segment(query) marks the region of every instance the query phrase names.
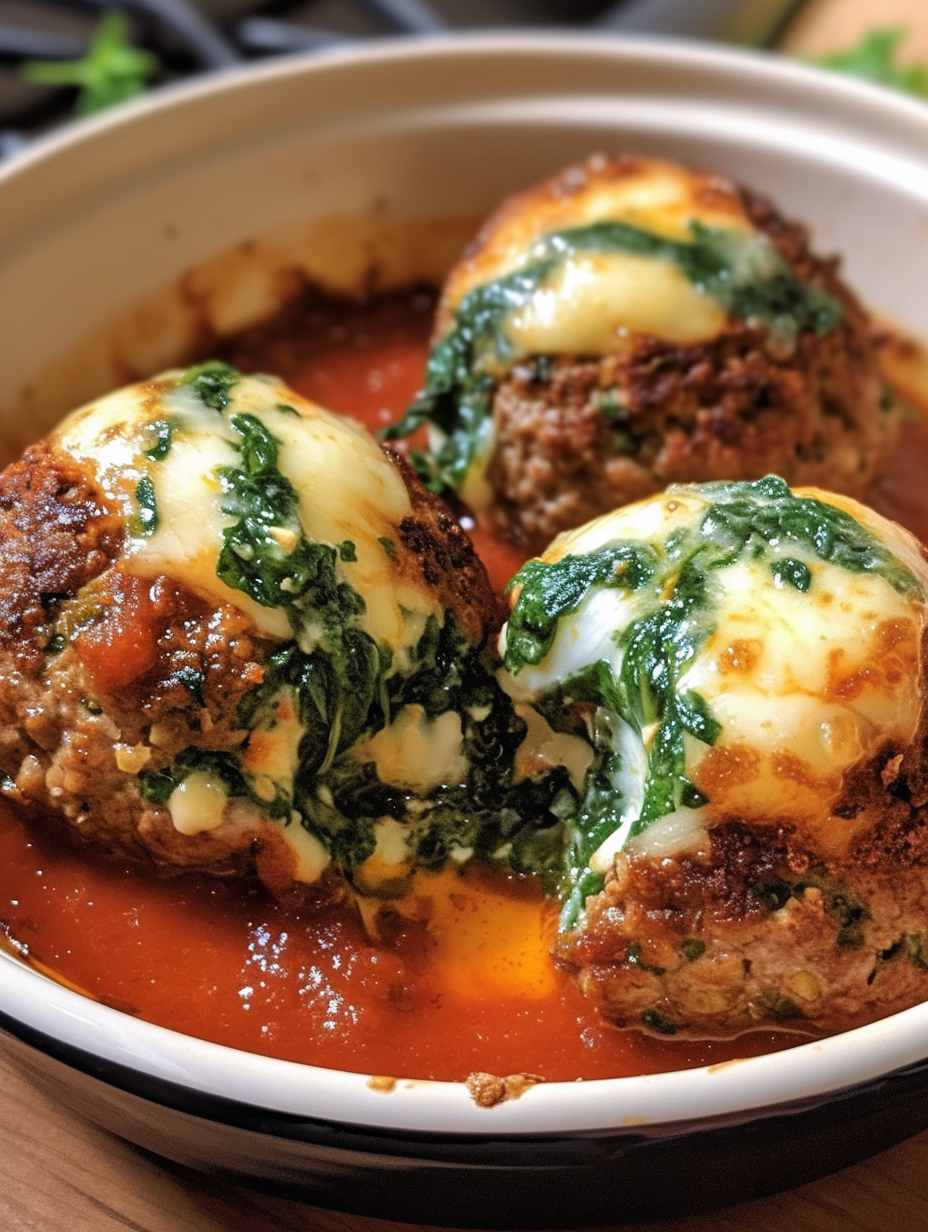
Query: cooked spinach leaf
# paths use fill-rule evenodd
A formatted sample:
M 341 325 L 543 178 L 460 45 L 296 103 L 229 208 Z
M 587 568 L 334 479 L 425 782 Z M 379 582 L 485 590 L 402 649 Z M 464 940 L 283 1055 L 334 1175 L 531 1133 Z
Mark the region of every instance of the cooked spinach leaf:
M 784 558 L 771 562 L 771 570 L 776 584 L 780 586 L 789 585 L 802 592 L 807 592 L 811 586 L 812 574 L 808 567 L 804 562 L 791 558 Z
M 138 512 L 132 520 L 131 530 L 135 534 L 148 537 L 154 534 L 158 525 L 158 512 L 154 485 L 150 477 L 144 475 L 137 483 L 135 489 L 135 496 Z
M 252 781 L 241 771 L 236 754 L 191 746 L 181 752 L 169 767 L 157 771 L 143 770 L 138 775 L 140 793 L 143 800 L 166 807 L 175 789 L 194 772 L 203 771 L 224 784 L 229 796 L 248 799 L 266 816 L 274 820 L 290 822 L 292 805 L 288 795 L 278 788 L 274 797 L 270 799 L 256 793 Z
M 559 889 L 563 904 L 560 920 L 561 930 L 569 930 L 576 922 L 588 897 L 599 892 L 603 888 L 604 877 L 590 867 L 589 860 L 606 839 L 621 826 L 624 801 L 616 787 L 616 779 L 622 768 L 620 756 L 611 749 L 610 732 L 600 731 L 594 759 L 587 773 L 584 794 L 575 811 L 566 819 L 567 853 L 564 872 Z M 605 713 L 597 719 L 600 727 L 611 727 L 611 721 Z
M 170 419 L 160 419 L 147 424 L 146 433 L 147 443 L 143 454 L 151 461 L 162 461 L 169 453 L 172 441 L 173 425 Z
M 659 1034 L 670 1036 L 677 1034 L 678 1026 L 655 1009 L 650 1009 L 641 1014 L 641 1023 L 649 1029 Z
M 299 750 L 299 771 L 292 801 L 305 826 L 322 840 L 337 867 L 352 879 L 374 850 L 377 820 L 390 816 L 405 826 L 411 867 L 439 868 L 450 859 L 482 858 L 539 875 L 553 893 L 563 874 L 565 842 L 555 802 L 566 812 L 577 800 L 565 771 L 559 767 L 538 778 L 514 781 L 515 754 L 527 730 L 476 648 L 467 641 L 449 612 L 443 621 L 431 618 L 410 657 L 408 673 L 387 674 L 389 663 L 356 657 L 359 673 L 349 696 L 332 654 L 320 647 L 307 656 L 294 642 L 280 649 L 267 663 L 264 683 L 243 698 L 238 717 L 249 729 L 272 722 L 275 707 L 287 690 L 295 700 L 304 733 Z M 374 764 L 358 756 L 357 737 L 377 733 L 405 706 L 421 706 L 426 723 L 453 709 L 460 717 L 467 774 L 465 782 L 435 786 L 426 796 L 380 781 Z
M 417 641 L 395 657 L 362 628 L 366 607 L 361 595 L 348 582 L 358 558 L 357 546 L 348 538 L 335 545 L 309 540 L 302 529 L 299 493 L 280 467 L 282 443 L 259 414 L 239 411 L 235 387 L 240 374 L 219 364 L 188 371 L 185 379 L 203 403 L 216 413 L 216 429 L 234 452 L 233 462 L 215 468 L 225 524 L 216 567 L 219 578 L 260 605 L 285 613 L 292 637 L 276 646 L 263 662 L 263 680 L 240 701 L 238 719 L 245 730 L 268 737 L 281 723 L 290 761 L 278 782 L 266 774 L 246 772 L 247 756 L 185 750 L 168 768 L 138 776 L 144 798 L 163 805 L 189 774 L 202 767 L 225 784 L 230 796 L 248 799 L 263 816 L 304 827 L 324 844 L 336 868 L 371 893 L 365 864 L 376 849 L 378 828 L 391 818 L 402 825 L 409 852 L 409 869 L 400 863 L 392 881 L 376 883 L 382 893 L 398 892 L 409 870 L 479 857 L 524 872 L 539 872 L 553 888 L 561 876 L 565 850 L 561 816 L 576 804 L 576 795 L 563 768 L 515 782 L 516 753 L 528 729 L 494 676 L 498 666 L 464 635 L 451 612 L 435 612 L 423 621 Z M 460 718 L 462 780 L 415 791 L 379 779 L 376 762 L 363 754 L 368 742 L 410 706 L 426 727 L 452 711 Z M 170 447 L 170 431 L 155 430 L 149 456 Z M 200 701 L 203 679 L 193 671 L 181 681 Z M 388 557 L 398 549 L 391 538 L 379 541 Z
M 733 560 L 746 553 L 769 558 L 793 546 L 804 549 L 814 557 L 854 573 L 876 573 L 900 594 L 923 594 L 922 584 L 867 528 L 842 509 L 810 497 L 794 495 L 784 480 L 773 475 L 748 483 L 717 483 L 702 485 L 700 490 L 712 503 L 700 526 L 700 536 L 713 542 L 723 554 L 718 564 L 725 563 L 726 554 Z M 787 567 L 796 563 L 785 557 L 778 563 Z
M 298 516 L 299 495 L 277 466 L 279 442 L 258 418 L 249 414 L 233 414 L 229 422 L 241 438 L 241 466 L 219 468 L 218 475 L 223 492 L 222 511 L 239 519 L 224 531 L 217 572 L 227 584 L 246 593 L 263 606 L 284 608 L 298 637 L 309 624 L 320 630 L 320 635 L 337 633 L 342 624 L 365 611 L 364 599 L 349 585 L 339 580 L 337 566 L 340 551 L 327 544 L 306 540 Z M 342 560 L 350 560 L 354 545 L 342 543 Z
M 636 591 L 654 579 L 659 559 L 647 544 L 617 541 L 587 555 L 569 555 L 551 564 L 536 559 L 527 562 L 508 585 L 506 593 L 519 589 L 519 598 L 508 622 L 506 640 L 506 667 L 516 675 L 525 664 L 538 664 L 548 654 L 556 635 L 559 621 L 565 616 L 575 612 L 594 588 L 608 588 Z
M 194 366 L 186 371 L 180 381 L 180 385 L 191 387 L 197 396 L 209 409 L 223 411 L 230 403 L 232 389 L 243 376 L 238 370 L 220 361 L 211 360 Z
M 530 561 L 511 580 L 507 593 L 519 592 L 507 627 L 505 664 L 516 675 L 525 665 L 541 663 L 554 643 L 560 620 L 578 610 L 594 589 L 606 587 L 636 592 L 653 582 L 653 594 L 664 594 L 671 579 L 674 583 L 668 630 L 693 609 L 707 608 L 705 585 L 711 573 L 742 558 L 767 559 L 775 579 L 807 592 L 813 579 L 808 564 L 782 552 L 801 548 L 813 557 L 855 573 L 876 573 L 901 594 L 923 594 L 921 582 L 881 543 L 846 511 L 813 498 L 795 495 L 781 478 L 769 476 L 753 482 L 704 484 L 695 489 L 710 500 L 697 528 L 682 527 L 660 545 L 618 540 L 585 555 L 567 555 L 556 562 Z

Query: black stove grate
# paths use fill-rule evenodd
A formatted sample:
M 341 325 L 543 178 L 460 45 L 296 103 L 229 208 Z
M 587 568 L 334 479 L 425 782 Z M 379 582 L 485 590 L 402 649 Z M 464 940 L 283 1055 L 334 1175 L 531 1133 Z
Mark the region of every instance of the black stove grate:
M 599 0 L 0 0 L 0 159 L 73 115 L 78 89 L 26 81 L 22 66 L 30 60 L 73 61 L 86 55 L 104 14 L 117 9 L 125 15 L 128 39 L 134 47 L 148 51 L 158 62 L 150 83 L 154 86 L 195 74 L 271 55 L 307 52 L 362 39 L 490 27 L 583 27 L 721 38 L 760 43 L 770 40 L 797 7 L 797 0 Z

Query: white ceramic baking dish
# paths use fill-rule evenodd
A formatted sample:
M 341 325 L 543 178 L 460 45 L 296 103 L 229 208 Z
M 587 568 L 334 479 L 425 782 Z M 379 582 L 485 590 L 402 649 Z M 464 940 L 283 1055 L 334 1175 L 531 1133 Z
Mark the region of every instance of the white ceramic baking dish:
M 340 287 L 440 276 L 477 218 L 503 195 L 595 150 L 651 152 L 718 168 L 774 198 L 788 215 L 809 221 L 819 250 L 843 252 L 847 276 L 875 309 L 928 338 L 928 108 L 882 91 L 769 58 L 690 45 L 560 35 L 467 37 L 394 43 L 235 71 L 133 104 L 56 136 L 0 171 L 0 431 L 7 459 L 73 406 L 107 388 L 187 358 L 280 305 L 307 274 Z M 538 1086 L 494 1110 L 476 1107 L 462 1085 L 403 1081 L 389 1095 L 369 1088 L 366 1076 L 304 1067 L 233 1051 L 158 1028 L 91 1002 L 0 953 L 0 1020 L 14 1057 L 64 1102 L 137 1143 L 192 1166 L 243 1176 L 336 1207 L 396 1218 L 468 1226 L 576 1226 L 650 1217 L 739 1200 L 811 1179 L 928 1126 L 928 1004 L 829 1040 L 725 1066 L 645 1077 Z

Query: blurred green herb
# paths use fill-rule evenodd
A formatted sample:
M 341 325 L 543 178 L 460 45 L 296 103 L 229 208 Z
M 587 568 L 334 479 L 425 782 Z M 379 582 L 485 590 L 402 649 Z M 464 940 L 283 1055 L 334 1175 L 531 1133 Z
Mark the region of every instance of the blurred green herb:
M 890 87 L 928 100 L 928 66 L 914 63 L 903 66 L 898 61 L 899 47 L 908 35 L 908 29 L 901 27 L 874 28 L 866 31 L 855 46 L 842 52 L 815 58 L 814 62 L 820 66 Z
M 84 57 L 70 61 L 28 61 L 21 67 L 22 76 L 32 84 L 51 86 L 73 86 L 79 88 L 76 109 L 80 115 L 88 115 L 125 101 L 144 92 L 150 79 L 158 72 L 160 66 L 156 57 L 146 51 L 135 48 L 129 42 L 125 15 L 117 10 L 110 10 L 103 15 Z

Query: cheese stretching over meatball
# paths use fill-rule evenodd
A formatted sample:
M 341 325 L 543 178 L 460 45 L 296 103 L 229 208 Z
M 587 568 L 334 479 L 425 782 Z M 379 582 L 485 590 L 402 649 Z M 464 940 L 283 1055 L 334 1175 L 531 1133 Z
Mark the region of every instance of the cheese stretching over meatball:
M 851 500 L 770 477 L 752 483 L 679 486 L 563 535 L 515 577 L 512 614 L 501 638 L 512 694 L 590 745 L 590 760 L 582 791 L 565 820 L 569 848 L 559 953 L 609 1018 L 670 1033 L 734 1034 L 766 1019 L 837 1030 L 893 1011 L 928 995 L 928 870 L 925 688 L 928 570 L 922 549 L 906 531 Z
M 836 263 L 812 255 L 802 227 L 784 221 L 767 204 L 718 175 L 641 157 L 595 157 L 504 203 L 450 274 L 443 289 L 425 389 L 397 430 L 400 435 L 426 423 L 435 477 L 457 492 L 481 520 L 539 550 L 554 534 L 675 481 L 758 478 L 772 468 L 792 482 L 815 482 L 858 496 L 884 464 L 895 437 L 898 416 L 882 400 L 868 320 L 836 273 Z
M 766 265 L 773 267 L 777 258 L 768 240 L 753 225 L 738 195 L 720 177 L 653 160 L 640 160 L 611 175 L 606 161 L 589 163 L 590 174 L 567 172 L 562 178 L 566 191 L 554 193 L 533 192 L 505 204 L 484 232 L 474 252 L 462 259 L 447 278 L 440 307 L 438 329 L 443 334 L 452 328 L 463 299 L 473 291 L 514 275 L 531 280 L 524 290 L 513 279 L 513 302 L 501 321 L 503 355 L 494 357 L 501 363 L 534 355 L 609 354 L 627 350 L 631 333 L 649 334 L 671 343 L 686 344 L 716 339 L 726 324 L 726 303 Z M 741 258 L 732 289 L 706 285 L 711 269 L 691 269 L 696 238 L 711 232 Z
M 370 894 L 400 893 L 417 864 L 439 865 L 497 851 L 515 827 L 505 762 L 491 784 L 475 766 L 475 749 L 518 745 L 525 729 L 483 659 L 483 647 L 496 622 L 497 602 L 464 534 L 397 456 L 381 449 L 362 428 L 303 399 L 271 377 L 247 377 L 223 364 L 211 363 L 128 387 L 79 410 L 0 478 L 0 781 L 7 796 L 60 812 L 84 834 L 118 851 L 151 856 L 159 866 L 234 872 L 255 867 L 272 889 L 317 880 L 330 868 Z

